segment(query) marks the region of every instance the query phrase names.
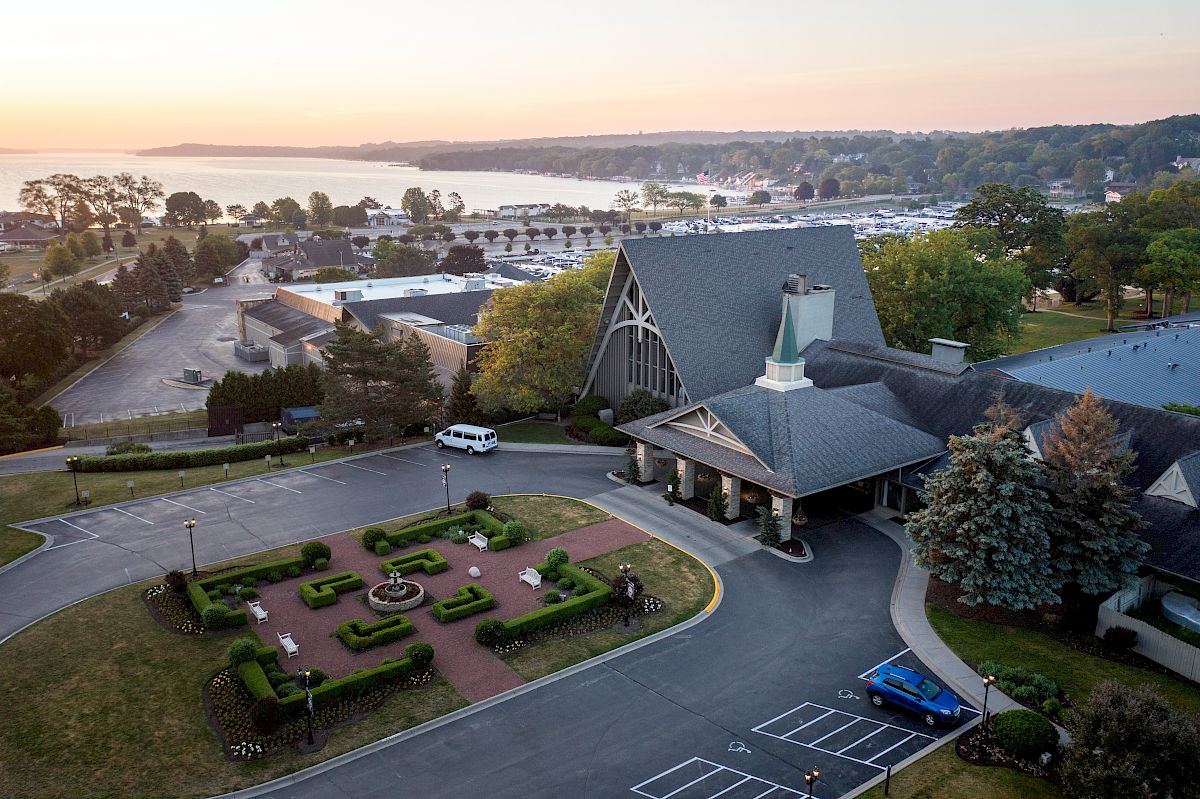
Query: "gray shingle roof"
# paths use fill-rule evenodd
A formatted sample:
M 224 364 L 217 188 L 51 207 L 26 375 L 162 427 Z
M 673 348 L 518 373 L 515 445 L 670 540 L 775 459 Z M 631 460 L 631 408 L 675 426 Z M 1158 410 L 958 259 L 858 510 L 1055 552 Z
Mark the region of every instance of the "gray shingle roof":
M 414 297 L 401 297 L 343 303 L 342 309 L 370 331 L 379 325 L 379 314 L 403 312 L 417 313 L 440 321 L 445 324 L 455 324 L 474 325 L 480 310 L 493 294 L 493 290 L 484 290 L 436 294 Z
M 1200 499 L 1200 451 L 1197 451 L 1180 458 L 1177 462 L 1180 468 L 1180 472 L 1184 480 L 1193 496 Z
M 1190 506 L 1164 498 L 1143 495 L 1135 508 L 1147 523 L 1146 527 L 1139 531 L 1139 536 L 1150 545 L 1150 550 L 1144 558 L 1145 562 L 1158 569 L 1183 576 L 1192 580 L 1200 581 L 1200 512 Z
M 620 430 L 775 489 L 793 496 L 803 496 L 933 457 L 943 451 L 945 441 L 828 391 L 813 387 L 781 392 L 754 385 L 706 399 L 702 402 L 622 426 Z M 744 454 L 667 426 L 663 423 L 703 404 L 769 468 L 763 469 Z
M 857 385 L 840 387 L 828 390 L 834 395 L 850 401 L 909 426 L 919 426 L 916 420 L 906 406 L 883 383 L 874 382 Z
M 883 338 L 851 229 L 847 226 L 826 227 L 665 238 L 628 238 L 622 241 L 621 252 L 633 271 L 665 341 L 679 375 L 691 398 L 708 397 L 749 384 L 763 371 L 762 359 L 770 353 L 781 319 L 782 287 L 789 274 L 807 274 L 810 284 L 831 285 L 836 291 L 833 332 L 835 338 L 883 345 Z
M 356 267 L 358 263 L 351 242 L 345 239 L 331 239 L 327 240 L 310 240 L 299 243 L 299 248 L 305 259 L 315 267 L 339 266 L 352 269 Z

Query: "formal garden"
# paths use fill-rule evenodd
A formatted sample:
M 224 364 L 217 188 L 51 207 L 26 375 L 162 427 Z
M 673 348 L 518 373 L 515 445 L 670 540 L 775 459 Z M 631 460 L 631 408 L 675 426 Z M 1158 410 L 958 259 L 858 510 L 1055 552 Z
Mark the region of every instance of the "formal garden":
M 27 665 L 10 673 L 4 691 L 33 696 L 48 681 L 76 699 L 77 714 L 46 714 L 33 703 L 9 703 L 13 710 L 0 740 L 29 767 L 16 777 L 23 796 L 140 795 L 161 790 L 161 775 L 144 768 L 146 761 L 173 763 L 173 796 L 211 795 L 271 779 L 461 708 L 689 618 L 704 608 L 716 589 L 707 567 L 684 553 L 586 503 L 558 497 L 472 495 L 464 506 L 397 519 L 213 566 L 193 576 L 179 572 L 90 599 L 49 617 L 5 643 L 6 656 Z

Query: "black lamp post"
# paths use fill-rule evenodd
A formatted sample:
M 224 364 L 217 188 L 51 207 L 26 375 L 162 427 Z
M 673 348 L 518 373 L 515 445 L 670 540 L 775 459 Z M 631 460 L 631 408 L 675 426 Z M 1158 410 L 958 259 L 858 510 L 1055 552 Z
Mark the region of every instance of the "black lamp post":
M 301 679 L 306 698 L 306 710 L 307 744 L 310 746 L 314 745 L 314 741 L 312 723 L 314 711 L 312 695 L 310 687 L 310 671 L 304 668 L 299 675 Z
M 273 440 L 277 440 L 279 436 L 279 432 L 281 428 L 281 421 L 275 421 L 271 423 L 273 431 Z
M 448 515 L 451 513 L 449 486 L 449 474 L 452 467 L 448 464 L 444 464 L 441 466 L 442 478 L 442 483 L 445 489 L 446 495 L 446 511 Z
M 192 561 L 192 577 L 197 576 L 196 558 L 195 557 L 193 531 L 197 523 L 195 518 L 184 519 L 184 525 L 188 532 Z
M 79 456 L 68 456 L 65 460 L 66 465 L 72 474 L 76 498 L 74 505 L 78 506 L 82 504 L 80 497 L 77 476 L 77 471 L 80 460 Z
M 808 794 L 808 798 L 811 799 L 813 795 L 813 784 L 819 779 L 820 771 L 816 769 L 810 771 L 806 771 L 804 776 L 807 787 Z
M 982 712 L 982 725 L 986 731 L 988 724 L 988 698 L 991 685 L 997 681 L 997 677 L 993 675 L 988 675 L 983 678 L 983 682 L 985 687 L 985 697 Z

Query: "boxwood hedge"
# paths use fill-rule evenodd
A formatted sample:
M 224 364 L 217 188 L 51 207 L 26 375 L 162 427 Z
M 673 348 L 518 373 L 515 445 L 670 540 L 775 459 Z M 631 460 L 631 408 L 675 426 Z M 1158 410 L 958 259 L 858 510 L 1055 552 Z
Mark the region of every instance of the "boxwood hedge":
M 265 579 L 272 571 L 282 571 L 293 566 L 299 567 L 303 565 L 303 559 L 299 557 L 277 560 L 224 572 L 217 575 L 191 581 L 187 585 L 186 593 L 195 610 L 203 616 L 205 608 L 216 603 L 210 598 L 209 593 L 216 590 L 218 585 L 244 583 L 249 579 Z M 245 611 L 240 609 L 226 611 L 222 627 L 231 627 L 245 624 L 247 619 Z
M 580 613 L 607 605 L 610 599 L 610 585 L 578 566 L 568 563 L 556 567 L 559 577 L 571 579 L 575 585 L 577 594 L 559 603 L 541 608 L 504 622 L 504 627 L 509 638 L 515 638 L 527 633 L 570 618 Z M 543 563 L 533 567 L 545 577 L 553 570 L 548 564 Z
M 359 619 L 349 620 L 338 625 L 337 635 L 345 644 L 356 651 L 361 651 L 371 647 L 392 642 L 415 632 L 415 627 L 405 615 L 395 615 L 372 624 Z
M 303 451 L 308 447 L 307 437 L 294 436 L 270 441 L 219 448 L 184 451 L 167 451 L 107 456 L 81 456 L 76 468 L 79 472 L 115 472 L 191 468 L 250 460 L 260 460 L 268 455 L 272 456 Z
M 337 594 L 355 590 L 362 587 L 364 583 L 362 578 L 356 572 L 348 571 L 327 576 L 300 584 L 299 593 L 304 602 L 312 609 L 333 605 L 337 600 Z
M 382 561 L 379 568 L 385 575 L 389 574 L 394 570 L 398 570 L 402 575 L 406 575 L 421 570 L 430 575 L 439 573 L 449 568 L 449 562 L 439 553 L 433 549 L 424 549 Z
M 493 595 L 479 584 L 469 584 L 459 588 L 456 595 L 439 601 L 433 604 L 431 608 L 433 615 L 441 622 L 452 622 L 490 609 L 497 605 Z
M 503 533 L 503 523 L 486 510 L 476 510 L 443 518 L 435 519 L 408 527 L 384 533 L 384 537 L 393 547 L 403 547 L 416 541 L 423 536 L 436 537 L 448 530 L 459 529 L 469 526 L 478 527 L 482 535 L 490 539 Z M 364 546 L 368 540 L 364 534 Z

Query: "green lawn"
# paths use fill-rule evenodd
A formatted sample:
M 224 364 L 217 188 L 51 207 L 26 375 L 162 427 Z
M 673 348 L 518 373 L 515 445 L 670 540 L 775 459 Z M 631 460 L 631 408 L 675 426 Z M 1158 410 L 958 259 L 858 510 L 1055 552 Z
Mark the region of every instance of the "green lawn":
M 1021 334 L 1018 343 L 1009 354 L 1014 354 L 1104 335 L 1106 323 L 1102 316 L 1098 319 L 1069 316 L 1065 314 L 1045 311 L 1032 314 L 1024 314 L 1021 318 Z
M 1041 673 L 1055 680 L 1063 691 L 1075 701 L 1082 701 L 1099 682 L 1111 680 L 1131 686 L 1146 683 L 1153 685 L 1175 706 L 1189 715 L 1200 716 L 1200 689 L 1164 675 L 1111 661 L 1075 650 L 1037 632 L 962 618 L 935 606 L 926 604 L 927 615 L 935 631 L 956 654 L 972 666 L 984 660 L 991 660 Z
M 525 680 L 533 680 L 575 664 L 691 618 L 703 610 L 712 598 L 716 587 L 711 575 L 704 564 L 678 549 L 658 539 L 651 539 L 581 562 L 609 577 L 616 574 L 621 563 L 631 563 L 644 584 L 646 593 L 665 601 L 665 607 L 658 613 L 643 617 L 642 630 L 626 633 L 620 628 L 609 628 L 581 636 L 543 641 L 532 645 L 506 658 L 510 666 Z
M 497 431 L 500 442 L 551 444 L 578 444 L 582 443 L 568 437 L 561 426 L 555 422 L 545 421 L 526 421 L 500 426 Z
M 957 756 L 953 743 L 947 743 L 919 761 L 892 776 L 889 797 L 900 799 L 1058 799 L 1062 795 L 1052 783 L 1007 768 L 978 766 L 967 763 Z M 882 784 L 863 794 L 864 799 L 880 799 L 884 796 Z
M 522 521 L 527 527 L 530 540 L 543 540 L 574 529 L 601 522 L 611 518 L 610 514 L 593 506 L 573 499 L 532 495 L 493 496 L 492 505 L 497 509 Z

